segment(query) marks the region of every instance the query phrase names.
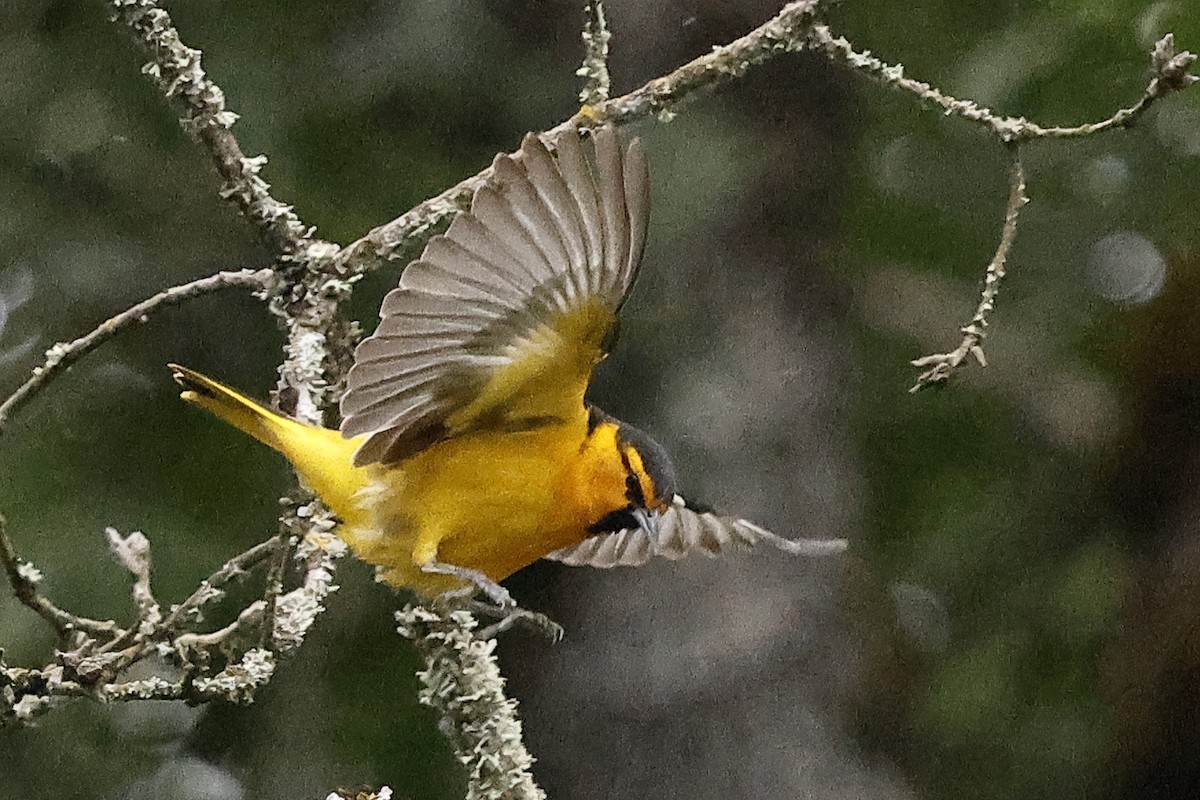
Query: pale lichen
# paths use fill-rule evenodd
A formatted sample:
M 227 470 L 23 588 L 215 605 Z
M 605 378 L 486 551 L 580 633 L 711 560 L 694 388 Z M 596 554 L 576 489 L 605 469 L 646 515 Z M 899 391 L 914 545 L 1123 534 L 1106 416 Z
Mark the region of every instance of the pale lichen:
M 1156 77 L 1147 92 L 1157 97 L 1175 91 L 1180 91 L 1200 81 L 1200 77 L 1190 74 L 1190 70 L 1197 60 L 1197 56 L 1189 51 L 1177 52 L 1173 34 L 1168 33 L 1156 43 L 1151 53 L 1151 65 Z
M 293 557 L 305 566 L 305 575 L 301 586 L 279 597 L 276 603 L 274 625 L 274 642 L 280 654 L 286 654 L 298 648 L 324 608 L 324 599 L 339 588 L 334 579 L 337 561 L 347 554 L 349 548 L 332 532 L 337 522 L 330 511 L 315 501 L 295 508 L 296 519 L 308 526 L 308 532 L 298 541 Z
M 150 542 L 142 532 L 136 531 L 124 537 L 112 527 L 105 529 L 111 551 L 117 558 L 133 575 L 135 579 L 132 591 L 133 599 L 139 613 L 139 633 L 144 637 L 149 637 L 154 633 L 162 619 L 161 609 L 151 590 L 150 581 L 151 560 L 150 551 Z
M 324 365 L 328 352 L 325 332 L 314 329 L 299 329 L 290 337 L 285 347 L 286 360 L 280 369 L 281 381 L 295 392 L 291 416 L 309 423 L 320 424 L 322 416 L 322 409 L 330 402 L 329 387 L 325 377 Z
M 27 723 L 51 708 L 56 700 L 50 697 L 30 694 L 26 694 L 12 705 L 12 714 L 19 722 Z
M 578 98 L 584 107 L 595 107 L 609 99 L 611 82 L 607 64 L 611 34 L 607 27 L 602 0 L 588 0 L 585 6 L 586 17 L 582 37 L 585 48 L 585 55 L 581 66 L 576 70 L 576 75 L 585 79 L 585 83 Z
M 44 578 L 43 573 L 34 565 L 28 561 L 24 561 L 17 566 L 17 574 L 23 579 L 31 585 L 35 585 L 41 582 Z
M 530 800 L 545 798 L 544 792 L 536 784 L 530 771 L 534 759 L 524 745 L 516 701 L 504 695 L 505 682 L 494 653 L 496 639 L 482 640 L 473 634 L 478 621 L 464 610 L 441 610 L 411 605 L 396 614 L 399 632 L 412 641 L 425 660 L 426 668 L 417 674 L 422 684 L 418 699 L 441 715 L 440 727 L 450 740 L 460 761 L 468 771 L 468 800 Z
M 237 663 L 228 666 L 211 678 L 197 678 L 194 682 L 194 689 L 202 695 L 218 696 L 235 703 L 246 704 L 253 702 L 256 691 L 270 681 L 275 669 L 275 657 L 270 651 L 260 648 L 254 648 L 247 651 Z

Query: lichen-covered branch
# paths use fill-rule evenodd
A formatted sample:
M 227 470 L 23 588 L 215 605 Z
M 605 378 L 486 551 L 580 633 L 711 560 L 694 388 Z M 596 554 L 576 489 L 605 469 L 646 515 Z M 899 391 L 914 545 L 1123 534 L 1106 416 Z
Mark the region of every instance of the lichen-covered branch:
M 1019 149 L 1013 144 L 1013 160 L 1010 175 L 1010 186 L 1003 228 L 998 246 L 987 268 L 981 297 L 972 319 L 960 330 L 964 335 L 960 345 L 951 352 L 929 355 L 913 360 L 911 365 L 924 369 L 909 392 L 914 393 L 930 386 L 945 382 L 970 354 L 980 366 L 986 366 L 987 362 L 982 346 L 988 324 L 988 317 L 993 308 L 1003 279 L 1010 250 L 1015 239 L 1021 209 L 1030 201 L 1026 193 L 1025 177 Z
M 224 92 L 205 74 L 198 51 L 184 45 L 166 12 L 153 0 L 111 0 L 116 11 L 114 18 L 132 32 L 150 61 L 144 69 L 168 97 L 178 101 L 186 114 L 182 122 L 208 153 L 223 180 L 220 195 L 235 204 L 281 263 L 276 270 L 268 307 L 286 329 L 287 339 L 275 400 L 289 415 L 310 423 L 321 424 L 324 411 L 336 401 L 358 329 L 340 315 L 340 304 L 349 294 L 352 281 L 342 278 L 333 263 L 339 247 L 313 237 L 313 229 L 302 222 L 290 207 L 272 197 L 260 173 L 267 160 L 264 156 L 245 157 L 230 127 L 238 117 L 226 108 Z M 308 562 L 300 587 L 285 595 L 284 577 L 298 542 L 333 539 L 320 522 L 325 513 L 305 489 L 297 489 L 280 518 L 282 532 L 269 556 L 273 556 L 262 600 L 252 614 L 245 614 L 226 630 L 183 641 L 190 646 L 208 646 L 238 637 L 254 624 L 259 625 L 258 641 L 267 649 L 287 650 L 296 648 L 322 608 L 320 600 L 335 587 L 331 576 L 338 553 L 334 544 L 320 550 L 321 558 L 313 555 L 311 548 L 297 555 Z M 312 509 L 309 520 L 297 516 L 298 510 Z M 311 530 L 298 530 L 311 522 Z
M 604 123 L 626 125 L 654 115 L 669 119 L 686 101 L 744 75 L 751 69 L 781 54 L 803 49 L 808 31 L 829 0 L 798 0 L 788 4 L 773 18 L 739 39 L 721 46 L 628 94 L 593 105 L 586 105 L 579 113 L 542 135 L 549 144 L 562 133 L 583 126 Z M 425 201 L 390 222 L 376 228 L 343 249 L 337 260 L 343 274 L 355 275 L 375 268 L 407 252 L 409 242 L 430 232 L 468 204 L 475 191 L 491 177 L 490 167 Z
M 1021 117 L 1003 116 L 968 99 L 958 99 L 927 83 L 906 76 L 903 64 L 891 65 L 866 52 L 859 52 L 843 37 L 833 35 L 826 25 L 813 25 L 809 34 L 811 47 L 837 62 L 886 86 L 910 93 L 941 108 L 946 115 L 959 117 L 984 126 L 1006 143 L 1052 138 L 1075 138 L 1130 126 L 1157 100 L 1192 85 L 1200 79 L 1188 73 L 1198 57 L 1187 51 L 1176 53 L 1173 35 L 1168 33 L 1157 42 L 1151 54 L 1153 77 L 1135 105 L 1119 110 L 1105 120 L 1069 127 L 1043 126 Z
M 27 722 L 67 698 L 88 697 L 102 702 L 153 699 L 184 699 L 194 702 L 221 698 L 236 702 L 249 702 L 255 690 L 269 680 L 274 663 L 272 654 L 252 647 L 215 674 L 205 675 L 205 667 L 214 657 L 202 648 L 227 648 L 233 639 L 259 624 L 254 606 L 243 611 L 235 622 L 211 633 L 179 632 L 184 621 L 201 622 L 198 608 L 221 594 L 216 588 L 278 548 L 273 540 L 233 559 L 202 584 L 208 591 L 198 592 L 164 618 L 150 585 L 151 559 L 149 541 L 140 531 L 124 537 L 111 528 L 105 531 L 113 554 L 133 575 L 132 597 L 138 612 L 138 624 L 125 628 L 112 621 L 95 621 L 61 610 L 38 589 L 41 573 L 16 555 L 0 518 L 0 558 L 20 601 L 40 614 L 54 627 L 62 642 L 51 663 L 39 669 L 9 667 L 0 656 L 0 725 L 8 721 Z M 158 678 L 123 680 L 126 669 L 152 655 L 182 674 L 178 681 Z
M 198 703 L 221 699 L 241 703 L 251 702 L 255 691 L 268 682 L 274 671 L 275 662 L 271 652 L 252 648 L 240 660 L 211 677 L 195 677 L 185 673 L 180 679 L 172 681 L 157 677 L 103 684 L 94 684 L 67 677 L 67 671 L 63 666 L 55 665 L 40 669 L 13 668 L 6 665 L 0 650 L 0 726 L 11 722 L 27 723 L 69 698 L 89 698 L 103 703 L 151 700 L 181 700 Z
M 281 547 L 276 539 L 267 541 L 230 560 L 201 584 L 201 588 L 164 616 L 150 585 L 151 557 L 148 539 L 138 531 L 124 537 L 111 528 L 106 533 L 113 553 L 133 577 L 132 596 L 137 612 L 137 623 L 126 628 L 112 621 L 91 620 L 60 609 L 40 591 L 41 573 L 17 556 L 0 518 L 0 559 L 19 599 L 53 625 L 62 642 L 50 663 L 39 669 L 12 667 L 5 664 L 0 650 L 0 721 L 28 721 L 67 698 L 86 697 L 102 702 L 150 699 L 184 699 L 194 703 L 221 698 L 234 702 L 250 702 L 255 691 L 269 680 L 275 665 L 274 652 L 253 645 L 254 633 L 263 623 L 263 603 L 255 603 L 243 610 L 234 622 L 214 631 L 199 633 L 188 628 L 203 621 L 199 608 L 223 595 L 220 587 L 253 569 Z M 127 681 L 124 676 L 129 667 L 151 656 L 180 676 L 173 682 L 159 677 Z M 327 569 L 317 580 L 330 590 Z M 224 661 L 223 668 L 209 666 Z
M 0 404 L 0 433 L 13 412 L 25 403 L 74 362 L 124 329 L 147 322 L 152 315 L 163 308 L 226 288 L 246 288 L 260 292 L 268 292 L 273 276 L 272 270 L 247 270 L 223 272 L 164 290 L 103 322 L 93 330 L 71 342 L 55 344 L 46 354 L 46 362 L 34 369 L 31 376 Z
M 505 682 L 494 653 L 496 639 L 482 639 L 473 634 L 478 622 L 468 611 L 410 605 L 397 613 L 398 631 L 412 641 L 425 661 L 425 669 L 417 673 L 422 686 L 418 699 L 439 713 L 443 731 L 451 741 L 458 759 L 469 772 L 467 800 L 544 800 L 545 794 L 535 782 L 530 770 L 534 759 L 525 747 L 516 702 L 504 694 Z
M 168 13 L 155 0 L 109 0 L 113 10 L 112 19 L 130 32 L 148 60 L 141 70 L 153 79 L 165 96 L 177 102 L 185 113 L 180 124 L 202 144 L 222 178 L 221 197 L 233 202 L 274 252 L 285 258 L 301 253 L 311 237 L 312 230 L 298 218 L 290 207 L 271 196 L 268 185 L 259 175 L 267 160 L 265 156 L 246 157 L 231 129 L 239 116 L 227 108 L 224 91 L 207 76 L 201 62 L 201 52 L 183 43 Z
M 293 552 L 294 560 L 303 566 L 304 573 L 301 585 L 287 594 L 276 594 L 273 605 L 268 597 L 268 618 L 273 620 L 269 646 L 282 654 L 288 654 L 299 648 L 318 615 L 324 610 L 324 600 L 339 587 L 333 581 L 336 562 L 347 554 L 347 547 L 334 533 L 336 521 L 332 513 L 321 504 L 314 501 L 296 509 L 294 515 L 285 515 L 285 520 L 297 530 Z
M 595 108 L 609 99 L 611 84 L 608 68 L 608 45 L 611 35 L 607 27 L 602 0 L 587 0 L 585 7 L 586 18 L 582 36 L 586 53 L 581 66 L 575 73 L 585 79 L 585 84 L 578 97 L 585 108 Z
M 114 622 L 94 620 L 76 615 L 61 609 L 39 591 L 38 585 L 43 579 L 42 573 L 32 564 L 17 555 L 8 536 L 6 519 L 0 515 L 0 560 L 17 599 L 23 604 L 44 618 L 55 630 L 61 639 L 65 639 L 72 633 L 77 631 L 97 635 L 111 635 L 121 631 Z
M 149 542 L 140 532 L 124 537 L 110 530 L 110 547 L 134 577 L 132 591 L 139 622 L 128 628 L 64 612 L 37 590 L 37 570 L 19 559 L 5 537 L 0 552 L 11 584 L 22 601 L 53 624 L 64 643 L 54 662 L 41 670 L 24 670 L 21 682 L 10 669 L 0 679 L 7 684 L 7 718 L 25 719 L 63 697 L 88 696 L 101 700 L 147 698 L 200 700 L 221 697 L 244 703 L 271 676 L 275 655 L 296 649 L 322 609 L 322 599 L 337 587 L 332 580 L 334 564 L 344 549 L 329 532 L 328 514 L 304 493 L 285 510 L 280 522 L 286 532 L 230 560 L 181 604 L 164 613 L 151 591 Z M 0 406 L 0 425 L 72 363 L 125 328 L 143 322 L 158 309 L 232 285 L 258 290 L 287 330 L 288 339 L 278 395 L 293 416 L 315 423 L 336 396 L 356 331 L 338 312 L 351 284 L 330 267 L 339 248 L 317 239 L 288 206 L 273 198 L 259 174 L 266 158 L 244 156 L 230 128 L 237 116 L 226 108 L 224 93 L 203 71 L 199 52 L 183 44 L 166 11 L 149 0 L 111 0 L 115 20 L 132 32 L 149 60 L 143 69 L 184 110 L 183 125 L 207 151 L 222 179 L 221 196 L 236 205 L 280 263 L 274 270 L 226 272 L 166 290 L 122 312 L 75 341 L 51 348 L 45 363 Z M 196 632 L 191 628 L 202 621 L 201 608 L 221 596 L 224 584 L 274 557 L 262 600 L 244 608 L 235 621 L 211 632 Z M 120 681 L 125 669 L 152 655 L 174 664 L 184 673 L 180 681 Z M 284 577 L 291 572 L 294 551 L 303 569 L 299 587 L 285 594 Z M 209 664 L 226 664 L 214 675 Z

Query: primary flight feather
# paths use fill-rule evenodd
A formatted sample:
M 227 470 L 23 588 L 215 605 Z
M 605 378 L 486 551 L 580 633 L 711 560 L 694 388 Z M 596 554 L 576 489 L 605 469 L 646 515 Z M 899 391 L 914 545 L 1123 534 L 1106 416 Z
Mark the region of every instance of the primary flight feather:
M 650 178 L 640 141 L 625 143 L 614 129 L 603 126 L 585 140 L 573 131 L 558 137 L 554 155 L 536 135 L 527 135 L 517 156 L 497 155 L 492 176 L 443 235 L 434 237 L 382 304 L 380 326 L 357 349 L 341 406 L 341 432 L 288 420 L 195 371 L 172 365 L 185 397 L 286 455 L 309 485 L 343 521 L 341 534 L 359 557 L 378 566 L 383 580 L 426 596 L 472 583 L 503 605 L 512 601 L 497 582 L 539 558 L 600 567 L 641 564 L 657 555 L 675 559 L 696 551 L 714 555 L 730 547 L 769 543 L 790 552 L 814 554 L 841 550 L 842 541 L 789 541 L 745 521 L 691 509 L 677 493 L 675 471 L 665 451 L 646 434 L 586 403 L 585 396 L 593 368 L 607 355 L 620 309 L 638 272 L 648 224 Z

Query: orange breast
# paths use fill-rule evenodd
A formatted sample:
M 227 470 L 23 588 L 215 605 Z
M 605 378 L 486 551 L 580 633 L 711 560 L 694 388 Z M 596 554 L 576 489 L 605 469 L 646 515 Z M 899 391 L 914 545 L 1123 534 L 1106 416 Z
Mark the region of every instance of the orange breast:
M 437 561 L 477 570 L 498 581 L 553 551 L 579 542 L 588 534 L 587 526 L 607 512 L 604 508 L 615 488 L 624 491 L 619 458 L 603 459 L 600 448 L 588 446 L 586 419 L 519 432 L 493 432 L 465 435 L 442 442 L 389 469 L 375 469 L 373 486 L 360 496 L 368 508 L 356 529 L 346 531 L 346 540 L 361 559 L 380 566 L 385 582 L 429 595 L 460 585 L 451 578 L 423 573 L 413 561 L 413 552 L 436 552 Z

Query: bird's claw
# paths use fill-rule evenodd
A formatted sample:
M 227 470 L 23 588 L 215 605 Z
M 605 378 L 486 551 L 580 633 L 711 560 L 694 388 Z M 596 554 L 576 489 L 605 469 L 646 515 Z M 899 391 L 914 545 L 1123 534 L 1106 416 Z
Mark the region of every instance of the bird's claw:
M 491 639 L 518 625 L 522 625 L 537 633 L 545 636 L 553 643 L 561 642 L 565 629 L 546 615 L 522 608 L 515 603 L 510 596 L 507 603 L 490 603 L 473 600 L 468 596 L 464 598 L 459 589 L 453 592 L 456 600 L 466 600 L 465 607 L 476 615 L 485 616 L 497 621 L 479 630 L 477 636 L 483 639 Z M 441 597 L 447 597 L 453 593 L 447 592 Z
M 563 627 L 544 614 L 527 610 L 514 605 L 508 608 L 497 608 L 493 609 L 500 615 L 498 621 L 480 630 L 478 636 L 484 639 L 491 639 L 503 632 L 517 625 L 524 625 L 535 633 L 543 635 L 553 643 L 557 643 L 561 641 L 564 635 Z
M 496 622 L 480 630 L 477 635 L 485 639 L 490 639 L 518 624 L 523 624 L 546 636 L 553 642 L 561 641 L 564 632 L 562 627 L 545 615 L 519 607 L 509 591 L 480 571 L 434 561 L 421 566 L 422 571 L 450 575 L 471 584 L 444 592 L 437 597 L 443 604 L 463 606 L 474 613 L 494 618 Z M 488 603 L 473 600 L 474 595 L 480 591 L 492 602 Z

